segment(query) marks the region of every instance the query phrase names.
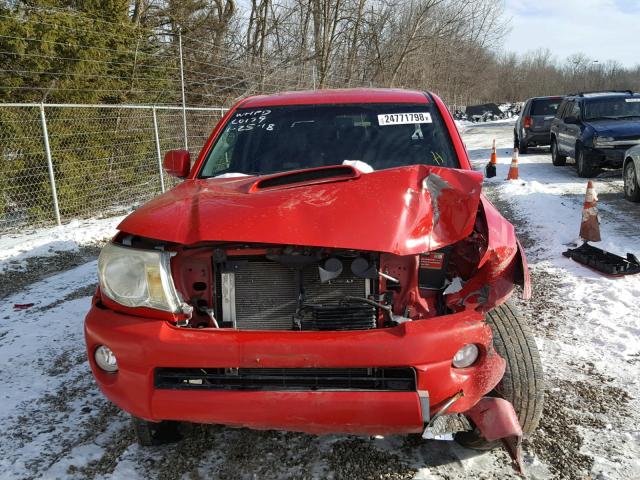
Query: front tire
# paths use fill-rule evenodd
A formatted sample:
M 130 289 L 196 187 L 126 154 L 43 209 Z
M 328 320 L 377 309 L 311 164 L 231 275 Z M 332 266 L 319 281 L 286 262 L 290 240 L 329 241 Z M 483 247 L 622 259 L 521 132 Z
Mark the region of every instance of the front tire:
M 578 176 L 582 178 L 592 178 L 596 176 L 598 172 L 589 158 L 585 153 L 584 148 L 576 145 L 576 165 Z
M 136 417 L 132 417 L 132 424 L 137 440 L 140 445 L 145 447 L 162 445 L 177 442 L 183 438 L 180 426 L 180 422 L 170 421 L 164 421 L 156 423 L 147 421 Z
M 555 166 L 565 166 L 567 157 L 560 154 L 558 149 L 557 142 L 554 137 L 551 141 L 551 148 L 552 164 Z
M 624 194 L 626 199 L 633 202 L 640 202 L 640 185 L 638 181 L 638 177 L 633 159 L 625 165 L 623 174 L 624 182 Z
M 506 303 L 487 313 L 486 321 L 492 327 L 494 348 L 506 361 L 505 375 L 490 395 L 506 399 L 512 403 L 525 436 L 532 433 L 536 429 L 541 418 L 544 400 L 543 383 L 543 370 L 538 350 L 534 339 L 526 324 L 517 311 L 510 304 Z M 471 431 L 456 433 L 455 440 L 464 447 L 482 450 L 487 450 L 500 446 L 500 442 L 490 442 L 481 437 L 479 430 L 475 429 Z

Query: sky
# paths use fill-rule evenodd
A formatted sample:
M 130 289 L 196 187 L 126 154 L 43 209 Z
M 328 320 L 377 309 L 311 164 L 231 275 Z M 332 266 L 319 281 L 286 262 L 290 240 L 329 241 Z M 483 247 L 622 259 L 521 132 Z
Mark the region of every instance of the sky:
M 511 18 L 511 31 L 507 35 L 504 42 L 504 50 L 520 53 L 547 47 L 560 61 L 575 53 L 584 53 L 589 59 L 604 62 L 608 60 L 617 60 L 626 67 L 632 67 L 640 64 L 640 0 L 505 0 L 505 13 L 507 18 Z

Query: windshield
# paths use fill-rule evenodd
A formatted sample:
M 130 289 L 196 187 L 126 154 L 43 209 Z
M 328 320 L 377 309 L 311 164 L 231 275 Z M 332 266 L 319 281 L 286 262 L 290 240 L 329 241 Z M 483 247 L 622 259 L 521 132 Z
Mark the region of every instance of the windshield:
M 632 97 L 614 97 L 585 101 L 584 110 L 584 119 L 587 120 L 615 118 L 625 118 L 640 117 L 640 96 Z
M 345 105 L 313 105 L 239 109 L 227 123 L 207 157 L 199 177 L 209 177 L 232 173 L 256 175 L 292 170 L 341 164 L 346 161 L 363 161 L 375 170 L 417 164 L 424 164 L 460 168 L 446 127 L 436 108 L 431 104 L 349 104 Z
M 541 99 L 533 100 L 531 108 L 531 115 L 534 116 L 555 116 L 555 115 L 562 100 L 561 98 L 549 98 L 545 99 Z

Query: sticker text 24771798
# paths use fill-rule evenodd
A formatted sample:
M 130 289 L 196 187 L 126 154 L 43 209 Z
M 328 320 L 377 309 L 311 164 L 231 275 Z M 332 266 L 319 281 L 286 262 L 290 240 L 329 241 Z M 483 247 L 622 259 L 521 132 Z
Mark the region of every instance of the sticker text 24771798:
M 382 114 L 378 115 L 378 122 L 380 126 L 409 124 L 422 123 L 432 123 L 431 115 L 427 112 L 415 112 L 413 113 L 402 113 Z

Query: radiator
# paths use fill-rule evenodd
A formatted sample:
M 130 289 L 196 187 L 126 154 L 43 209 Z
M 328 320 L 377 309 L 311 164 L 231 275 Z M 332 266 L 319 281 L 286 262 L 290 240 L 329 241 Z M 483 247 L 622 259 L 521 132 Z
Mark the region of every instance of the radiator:
M 261 259 L 236 263 L 233 273 L 223 273 L 221 281 L 222 318 L 225 323 L 234 325 L 237 329 L 254 330 L 294 330 L 293 319 L 296 309 L 299 292 L 296 270 L 276 262 Z M 366 297 L 369 293 L 369 280 L 354 276 L 347 268 L 339 277 L 324 284 L 320 282 L 317 265 L 310 265 L 303 269 L 302 282 L 305 293 L 305 304 L 314 305 L 305 310 L 302 323 L 302 329 L 311 330 L 335 330 L 375 328 L 377 314 L 376 309 L 365 304 L 339 305 L 344 296 Z

